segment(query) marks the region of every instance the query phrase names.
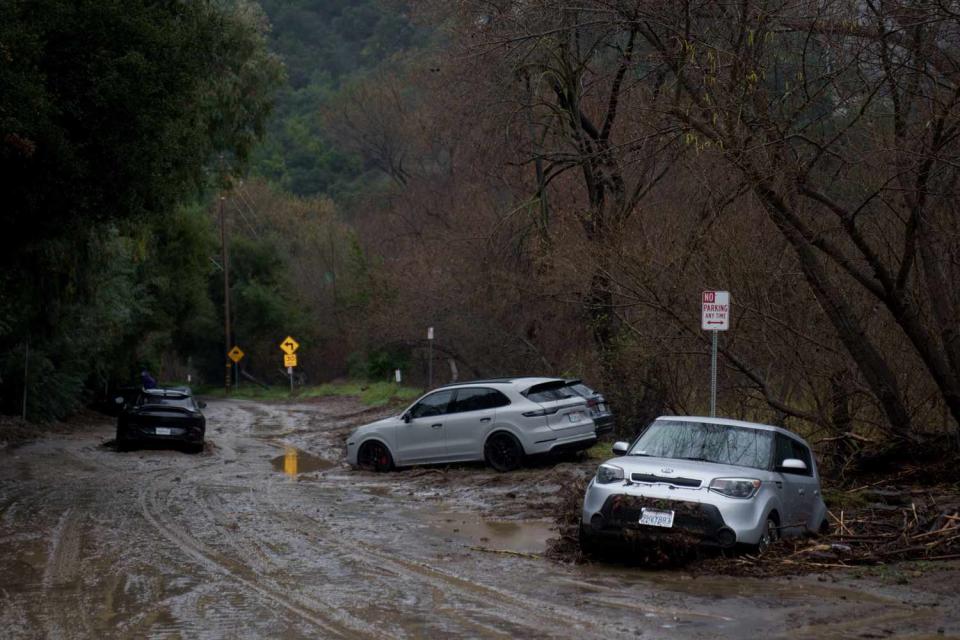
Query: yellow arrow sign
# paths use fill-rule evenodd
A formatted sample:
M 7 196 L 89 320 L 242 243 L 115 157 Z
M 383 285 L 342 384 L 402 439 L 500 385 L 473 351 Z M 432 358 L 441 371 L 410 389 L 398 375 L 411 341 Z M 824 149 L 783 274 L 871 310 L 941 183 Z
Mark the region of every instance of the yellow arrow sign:
M 288 336 L 284 341 L 280 343 L 280 347 L 285 353 L 289 355 L 293 355 L 297 351 L 299 344 L 292 337 Z
M 238 346 L 234 346 L 227 354 L 230 359 L 235 363 L 237 363 L 244 357 L 244 353 Z
M 284 354 L 284 367 L 297 367 L 297 356 L 294 354 Z

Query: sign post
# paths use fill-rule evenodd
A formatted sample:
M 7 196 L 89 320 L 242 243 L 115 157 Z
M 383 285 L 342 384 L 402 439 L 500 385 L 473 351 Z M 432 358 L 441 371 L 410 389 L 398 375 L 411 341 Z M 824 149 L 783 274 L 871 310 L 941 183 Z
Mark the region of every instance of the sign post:
M 284 363 L 289 377 L 290 389 L 291 395 L 293 392 L 293 370 L 297 365 L 297 359 L 296 352 L 299 347 L 299 345 L 293 337 L 288 336 L 279 344 L 280 348 L 284 353 Z
M 430 325 L 427 332 L 428 346 L 428 389 L 432 388 L 432 345 L 434 338 L 434 328 Z
M 716 291 L 710 290 L 702 292 L 701 305 L 701 329 L 712 332 L 710 396 L 710 417 L 716 417 L 717 372 L 718 332 L 729 330 L 730 312 L 729 291 Z
M 234 346 L 227 354 L 229 358 L 233 361 L 234 365 L 235 387 L 239 389 L 239 376 L 238 367 L 239 361 L 243 358 L 245 354 L 238 346 Z

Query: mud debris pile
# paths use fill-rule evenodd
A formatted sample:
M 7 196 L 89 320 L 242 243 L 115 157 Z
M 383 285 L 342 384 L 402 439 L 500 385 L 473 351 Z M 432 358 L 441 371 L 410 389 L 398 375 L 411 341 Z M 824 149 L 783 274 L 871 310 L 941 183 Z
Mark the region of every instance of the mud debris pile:
M 847 490 L 841 496 L 851 500 L 841 506 L 828 502 L 829 531 L 815 538 L 788 539 L 773 547 L 762 557 L 747 555 L 725 559 L 711 559 L 703 567 L 717 572 L 731 574 L 772 575 L 818 571 L 919 560 L 940 561 L 960 559 L 960 488 L 954 485 L 937 487 L 872 487 Z

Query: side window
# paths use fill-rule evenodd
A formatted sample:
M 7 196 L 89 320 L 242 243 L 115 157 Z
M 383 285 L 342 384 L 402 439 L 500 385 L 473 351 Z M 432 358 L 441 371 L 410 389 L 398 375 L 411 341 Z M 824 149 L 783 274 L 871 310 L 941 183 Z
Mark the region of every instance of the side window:
M 776 445 L 774 461 L 775 468 L 779 468 L 785 459 L 793 457 L 793 449 L 791 439 L 779 433 L 776 436 Z
M 421 418 L 442 415 L 448 413 L 448 406 L 453 395 L 452 391 L 447 390 L 445 391 L 439 391 L 429 395 L 424 398 L 410 409 L 409 414 L 412 418 Z
M 807 467 L 806 471 L 792 470 L 788 472 L 798 475 L 812 475 L 812 460 L 810 452 L 808 448 L 799 442 L 781 434 L 777 434 L 776 439 L 776 444 L 775 467 L 780 467 L 785 459 L 791 458 L 801 460 L 805 463 Z
M 813 474 L 812 459 L 809 449 L 801 443 L 791 439 L 791 441 L 793 452 L 792 457 L 801 460 L 806 464 L 807 468 L 806 472 L 803 474 L 809 476 Z
M 456 395 L 456 399 L 451 406 L 450 413 L 466 412 L 490 409 L 508 405 L 510 400 L 501 393 L 493 389 L 474 388 L 458 389 Z

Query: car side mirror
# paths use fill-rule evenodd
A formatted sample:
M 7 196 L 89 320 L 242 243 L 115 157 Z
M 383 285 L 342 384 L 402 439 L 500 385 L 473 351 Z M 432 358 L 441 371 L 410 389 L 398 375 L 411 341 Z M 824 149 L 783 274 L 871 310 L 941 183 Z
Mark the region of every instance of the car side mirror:
M 625 455 L 629 448 L 629 443 L 621 441 L 617 441 L 612 446 L 612 450 L 613 454 L 618 455 Z
M 412 417 L 408 411 L 401 416 L 402 421 L 406 423 L 410 423 L 412 419 Z
M 779 467 L 782 471 L 790 473 L 801 473 L 807 471 L 807 465 L 803 460 L 792 458 L 788 458 L 783 460 Z
M 199 401 L 197 404 L 197 406 L 201 409 L 203 409 L 207 407 L 207 403 L 203 401 Z
M 122 396 L 118 396 L 114 398 L 114 400 L 115 404 L 119 405 L 123 405 L 124 403 L 124 399 Z

